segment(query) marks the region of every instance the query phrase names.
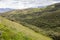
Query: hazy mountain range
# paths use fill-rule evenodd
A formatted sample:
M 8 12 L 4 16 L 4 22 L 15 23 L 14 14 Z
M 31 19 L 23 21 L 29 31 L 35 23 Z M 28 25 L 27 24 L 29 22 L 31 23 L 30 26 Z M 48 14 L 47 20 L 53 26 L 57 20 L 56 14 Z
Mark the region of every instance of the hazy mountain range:
M 8 8 L 0 8 L 0 13 L 7 12 L 12 10 L 14 9 Z

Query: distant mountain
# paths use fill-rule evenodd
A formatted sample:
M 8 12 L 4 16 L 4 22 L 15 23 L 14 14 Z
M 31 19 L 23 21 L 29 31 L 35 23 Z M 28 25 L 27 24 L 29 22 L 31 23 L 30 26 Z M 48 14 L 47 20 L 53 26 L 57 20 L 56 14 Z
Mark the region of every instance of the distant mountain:
M 8 12 L 9 11 L 13 10 L 17 10 L 17 9 L 7 8 L 0 8 L 0 13 Z M 43 8 L 45 6 L 34 6 L 36 7 L 26 8 L 28 9 L 39 8 Z M 19 9 L 20 10 L 25 10 L 23 9 Z
M 13 9 L 7 8 L 0 8 L 0 13 L 6 12 L 11 10 Z

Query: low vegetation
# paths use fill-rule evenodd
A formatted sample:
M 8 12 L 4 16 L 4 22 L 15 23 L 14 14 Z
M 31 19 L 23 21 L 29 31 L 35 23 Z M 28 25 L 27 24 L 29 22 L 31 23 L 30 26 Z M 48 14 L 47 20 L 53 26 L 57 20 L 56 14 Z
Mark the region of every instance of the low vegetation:
M 18 23 L 24 25 L 24 26 L 29 28 L 33 30 L 38 33 L 40 33 L 44 35 L 48 36 L 55 40 L 60 40 L 60 3 L 57 3 L 52 5 L 45 7 L 47 8 L 40 8 L 42 9 L 38 8 L 29 9 L 21 10 L 16 10 L 5 13 L 1 14 L 1 16 L 6 18 L 10 20 Z
M 48 40 L 52 40 L 52 39 L 48 37 L 41 34 L 37 33 L 30 29 L 22 25 L 8 20 L 2 17 L 0 17 L 0 40 Z M 43 39 L 43 38 L 44 38 L 45 39 Z

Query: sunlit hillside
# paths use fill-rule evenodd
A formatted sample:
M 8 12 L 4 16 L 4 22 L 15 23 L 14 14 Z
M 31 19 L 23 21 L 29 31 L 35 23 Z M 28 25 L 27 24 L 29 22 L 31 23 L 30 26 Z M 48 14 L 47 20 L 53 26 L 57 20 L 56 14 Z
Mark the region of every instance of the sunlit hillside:
M 52 39 L 48 37 L 41 34 L 37 33 L 30 29 L 22 25 L 8 20 L 2 17 L 0 17 L 0 40 L 52 40 Z
M 19 10 L 15 10 L 1 14 L 0 15 L 3 17 L 8 19 L 12 21 L 20 24 L 24 26 L 33 30 L 38 33 L 40 33 L 44 35 L 48 36 L 55 40 L 60 40 L 60 3 L 55 3 L 57 4 L 50 5 L 46 7 L 42 8 L 35 8 L 31 9 Z M 38 39 L 37 40 L 40 38 L 38 36 Z M 37 37 L 36 34 L 35 36 Z M 27 29 L 27 31 L 28 31 L 28 30 Z M 30 31 L 29 30 L 29 32 L 30 32 Z

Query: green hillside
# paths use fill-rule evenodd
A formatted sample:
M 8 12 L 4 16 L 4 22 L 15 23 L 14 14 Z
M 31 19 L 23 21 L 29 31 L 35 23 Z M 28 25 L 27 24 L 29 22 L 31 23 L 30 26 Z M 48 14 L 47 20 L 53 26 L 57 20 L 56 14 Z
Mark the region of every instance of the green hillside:
M 21 24 L 35 31 L 36 32 L 41 33 L 54 39 L 55 40 L 60 40 L 60 3 L 56 3 L 56 4 L 51 5 L 44 8 L 35 8 L 31 9 L 19 10 L 15 10 L 5 13 L 1 14 L 1 16 L 6 18 L 10 20 Z
M 0 40 L 52 40 L 52 39 L 48 37 L 41 34 L 39 34 L 28 28 L 24 26 L 23 26 L 20 24 L 10 21 L 1 17 L 0 18 Z

